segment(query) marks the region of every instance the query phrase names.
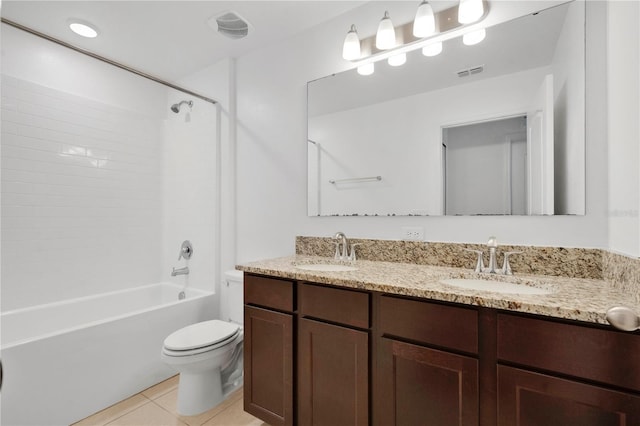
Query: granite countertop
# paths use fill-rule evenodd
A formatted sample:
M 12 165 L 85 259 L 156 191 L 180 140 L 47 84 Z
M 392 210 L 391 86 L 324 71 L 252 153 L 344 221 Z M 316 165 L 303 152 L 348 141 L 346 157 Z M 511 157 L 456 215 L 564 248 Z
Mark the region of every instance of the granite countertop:
M 339 262 L 329 258 L 298 255 L 240 264 L 235 268 L 245 272 L 366 290 L 479 306 L 601 324 L 608 324 L 605 311 L 614 306 L 626 306 L 640 313 L 640 306 L 631 295 L 613 288 L 603 280 L 534 275 L 524 275 L 518 274 L 511 276 L 479 274 L 467 269 L 389 262 L 357 260 L 353 266 L 359 269 L 353 271 L 337 272 L 310 271 L 297 268 L 296 265 L 316 264 L 323 263 L 352 265 L 346 262 Z M 542 295 L 508 294 L 466 289 L 443 284 L 440 280 L 449 278 L 478 278 L 501 281 L 532 286 L 552 290 L 551 294 Z

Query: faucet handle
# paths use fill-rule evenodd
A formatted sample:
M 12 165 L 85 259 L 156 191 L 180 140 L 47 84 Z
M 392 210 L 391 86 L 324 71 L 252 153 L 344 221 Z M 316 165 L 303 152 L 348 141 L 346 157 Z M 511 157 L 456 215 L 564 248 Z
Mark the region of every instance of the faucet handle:
M 350 246 L 350 250 L 348 258 L 349 261 L 355 262 L 356 260 L 356 252 L 355 247 L 359 245 L 361 245 L 361 243 L 352 243 Z
M 509 257 L 510 255 L 519 254 L 523 252 L 521 251 L 513 251 L 509 252 L 504 252 L 504 259 L 503 263 L 502 272 L 505 275 L 513 275 L 513 274 L 509 261 Z
M 190 259 L 193 253 L 193 247 L 189 240 L 185 240 L 181 245 L 180 251 L 179 253 L 178 259 L 179 261 L 182 257 L 186 260 Z
M 477 254 L 477 258 L 476 265 L 474 271 L 474 272 L 479 273 L 483 272 L 484 268 L 483 257 L 483 252 L 482 250 L 478 250 L 470 249 L 465 248 L 464 250 L 470 252 L 476 253 Z
M 335 246 L 334 260 L 339 260 L 340 258 L 340 242 L 333 242 L 333 243 Z

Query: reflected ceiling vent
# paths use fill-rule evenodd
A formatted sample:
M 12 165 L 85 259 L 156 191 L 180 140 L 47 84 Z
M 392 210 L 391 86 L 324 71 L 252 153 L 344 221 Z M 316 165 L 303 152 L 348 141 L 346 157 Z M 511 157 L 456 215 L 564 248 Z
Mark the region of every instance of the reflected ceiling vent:
M 232 39 L 240 39 L 246 37 L 251 30 L 251 25 L 236 12 L 232 11 L 227 11 L 209 18 L 207 22 L 209 26 L 221 34 Z
M 484 65 L 480 65 L 478 66 L 461 70 L 457 72 L 458 77 L 466 77 L 470 75 L 482 73 L 484 69 Z

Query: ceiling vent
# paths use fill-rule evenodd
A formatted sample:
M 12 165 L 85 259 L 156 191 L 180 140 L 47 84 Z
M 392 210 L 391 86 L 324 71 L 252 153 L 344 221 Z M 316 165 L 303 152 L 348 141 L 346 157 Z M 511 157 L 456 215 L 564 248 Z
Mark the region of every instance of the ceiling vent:
M 235 11 L 228 11 L 212 17 L 207 21 L 208 25 L 221 34 L 232 39 L 240 39 L 246 37 L 249 33 L 251 25 Z
M 458 77 L 466 77 L 470 75 L 482 73 L 484 69 L 484 65 L 480 65 L 470 68 L 461 70 L 457 72 Z

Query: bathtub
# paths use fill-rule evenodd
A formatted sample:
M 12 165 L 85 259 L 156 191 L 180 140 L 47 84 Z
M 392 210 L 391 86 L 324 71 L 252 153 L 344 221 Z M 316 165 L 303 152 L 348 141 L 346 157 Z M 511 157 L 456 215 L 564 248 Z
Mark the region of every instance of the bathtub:
M 172 332 L 188 324 L 214 318 L 214 293 L 188 288 L 185 300 L 177 300 L 182 287 L 166 283 L 141 286 L 131 289 L 5 312 L 1 316 L 1 356 L 4 380 L 0 394 L 1 425 L 68 425 L 134 394 L 177 373 L 162 362 L 160 356 L 163 340 Z

